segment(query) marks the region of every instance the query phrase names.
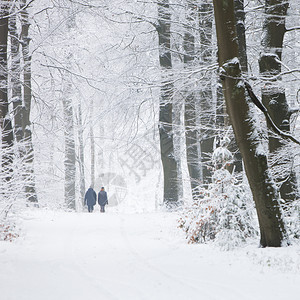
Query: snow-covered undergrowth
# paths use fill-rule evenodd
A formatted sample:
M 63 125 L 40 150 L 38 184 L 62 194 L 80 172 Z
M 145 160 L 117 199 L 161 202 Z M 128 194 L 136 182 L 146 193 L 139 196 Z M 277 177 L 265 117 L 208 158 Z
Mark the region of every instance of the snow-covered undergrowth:
M 19 212 L 25 208 L 26 201 L 25 192 L 25 187 L 26 181 L 24 175 L 24 162 L 26 158 L 25 156 L 21 157 L 16 154 L 18 147 L 21 147 L 21 144 L 17 144 L 13 149 L 15 153 L 14 159 L 11 164 L 9 168 L 5 169 L 0 172 L 0 240 L 8 241 L 12 241 L 19 236 L 18 216 Z M 3 150 L 2 148 L 2 155 L 8 151 L 7 149 Z
M 189 243 L 202 243 L 212 241 L 223 249 L 228 250 L 245 244 L 248 239 L 252 239 L 258 237 L 258 226 L 253 201 L 248 187 L 246 184 L 238 182 L 224 167 L 215 171 L 213 179 L 214 183 L 210 185 L 208 189 L 204 189 L 200 192 L 197 200 L 185 206 L 183 210 L 182 215 L 179 220 L 179 225 L 186 233 L 186 237 Z

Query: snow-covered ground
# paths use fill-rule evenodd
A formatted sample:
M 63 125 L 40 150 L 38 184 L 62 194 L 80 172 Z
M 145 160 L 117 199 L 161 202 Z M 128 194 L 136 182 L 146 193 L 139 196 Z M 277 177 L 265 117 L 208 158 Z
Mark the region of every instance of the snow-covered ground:
M 159 299 L 244 300 L 271 300 L 299 299 L 300 291 L 300 246 L 277 249 L 260 249 L 253 245 L 227 252 L 208 245 L 188 245 L 180 229 L 176 228 L 176 214 L 163 212 L 125 214 L 108 209 L 107 213 L 101 215 L 97 210 L 93 214 L 83 213 L 72 213 L 42 210 L 24 212 L 21 236 L 16 242 L 0 242 L 0 300 L 59 300 L 70 299 L 74 300 L 147 299 L 155 300 Z

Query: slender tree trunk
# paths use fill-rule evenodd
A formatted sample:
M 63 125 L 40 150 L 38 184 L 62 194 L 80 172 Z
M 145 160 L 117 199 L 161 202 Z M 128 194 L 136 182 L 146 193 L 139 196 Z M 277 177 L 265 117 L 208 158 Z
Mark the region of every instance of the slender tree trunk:
M 67 208 L 72 209 L 76 209 L 75 192 L 76 168 L 76 161 L 74 131 L 74 122 L 73 109 L 71 95 L 71 86 L 70 78 L 68 78 L 69 74 L 65 74 L 65 78 L 63 94 L 63 99 L 64 124 L 65 146 L 65 160 L 64 164 L 65 168 L 65 201 Z
M 272 119 L 279 129 L 290 133 L 290 111 L 285 94 L 285 90 L 280 78 L 270 80 L 269 78 L 281 74 L 281 61 L 284 35 L 286 31 L 285 22 L 289 1 L 285 0 L 265 0 L 265 18 L 263 28 L 263 36 L 262 41 L 263 51 L 259 61 L 260 71 L 265 81 L 262 90 L 262 101 L 269 113 Z M 282 182 L 280 189 L 281 197 L 288 202 L 296 199 L 298 192 L 297 182 L 295 172 L 291 171 L 288 178 L 276 178 L 278 182 Z M 280 138 L 269 136 L 269 149 L 271 153 L 279 151 L 283 144 Z M 289 163 L 291 167 L 293 163 L 293 158 L 291 153 Z M 278 161 L 278 165 L 280 165 L 281 161 Z
M 182 165 L 181 161 L 182 153 L 182 146 L 183 142 L 182 135 L 182 126 L 183 128 L 182 115 L 183 107 L 184 103 L 183 103 L 181 98 L 176 100 L 176 96 L 173 102 L 173 117 L 172 115 L 173 121 L 173 129 L 174 155 L 175 159 L 177 162 L 177 175 L 178 191 L 178 195 L 179 199 L 182 199 L 183 195 L 183 182 Z
M 202 87 L 200 93 L 200 98 L 199 102 L 200 106 L 200 146 L 201 152 L 202 174 L 204 186 L 212 182 L 211 154 L 213 153 L 213 147 L 215 135 L 215 112 L 216 106 L 213 100 L 213 96 L 211 82 L 211 75 L 208 71 L 206 77 L 201 82 Z M 213 10 L 213 6 L 211 0 L 204 0 L 200 6 L 199 12 L 200 30 L 201 56 L 201 60 L 204 65 L 212 64 L 213 60 L 212 53 L 212 30 Z
M 271 246 L 280 247 L 286 239 L 286 232 L 279 203 L 278 191 L 269 172 L 266 155 L 260 150 L 261 142 L 256 132 L 256 127 L 252 115 L 253 113 L 245 96 L 245 90 L 243 82 L 241 78 L 241 71 L 238 56 L 238 49 L 233 0 L 213 0 L 214 6 L 217 36 L 219 55 L 219 66 L 224 69 L 223 80 L 223 90 L 225 98 L 227 110 L 231 121 L 237 142 L 243 158 L 246 173 L 254 199 L 259 221 L 261 237 L 260 241 L 261 247 Z
M 90 184 L 94 189 L 95 181 L 95 146 L 94 131 L 92 122 L 91 121 L 90 128 L 90 141 L 91 165 L 91 184 Z M 91 102 L 90 116 L 90 120 L 93 120 L 93 108 L 94 110 L 93 99 Z
M 85 189 L 85 181 L 84 162 L 84 152 L 83 133 L 82 114 L 81 104 L 79 101 L 78 108 L 78 131 L 79 151 L 79 162 L 78 160 L 79 166 L 79 175 L 80 195 L 82 202 L 83 205 L 84 203 L 84 199 L 86 187 Z
M 8 25 L 9 3 L 5 2 L 0 4 L 0 124 L 1 128 L 2 150 L 2 172 L 5 172 L 5 177 L 8 182 L 11 178 L 12 169 L 13 153 L 12 154 L 13 138 L 14 140 L 12 125 L 9 114 L 8 89 L 8 75 L 7 54 L 8 32 Z
M 196 199 L 198 194 L 197 190 L 200 184 L 202 177 L 201 178 L 200 161 L 200 155 L 198 147 L 198 134 L 196 116 L 196 103 L 194 87 L 189 85 L 188 85 L 185 92 L 185 104 L 184 108 L 185 132 L 186 147 L 187 163 L 191 186 L 193 199 Z M 184 51 L 184 64 L 186 69 L 192 68 L 194 64 L 195 56 L 195 38 L 193 32 L 193 26 L 192 26 L 195 22 L 195 14 L 196 6 L 189 1 L 187 7 L 186 20 L 188 24 L 185 26 L 185 30 L 183 43 Z
M 63 106 L 64 124 L 65 146 L 65 159 L 64 163 L 65 175 L 65 203 L 67 208 L 74 210 L 76 209 L 76 153 L 75 148 L 74 125 L 73 100 L 72 99 L 73 95 L 72 90 L 72 75 L 68 72 L 64 72 L 62 75 L 63 88 L 62 99 Z M 74 16 L 72 2 L 68 10 L 67 19 L 67 33 L 69 36 L 72 34 L 72 30 L 76 25 L 75 14 Z M 72 69 L 72 62 L 73 58 L 72 49 L 70 45 L 66 57 L 66 64 L 68 69 Z
M 170 36 L 171 17 L 168 0 L 158 1 L 158 23 L 157 28 L 159 43 L 159 58 L 161 69 L 161 75 L 162 79 L 159 112 L 159 127 L 160 139 L 161 157 L 164 175 L 164 203 L 170 206 L 177 205 L 179 200 L 178 175 L 178 168 L 174 153 L 173 131 L 172 106 L 174 87 L 173 81 L 170 77 L 170 72 L 172 69 L 172 65 L 170 47 L 171 47 Z
M 26 157 L 25 170 L 26 179 L 25 190 L 27 199 L 31 202 L 37 202 L 37 196 L 35 187 L 34 164 L 34 153 L 32 141 L 32 135 L 30 118 L 32 93 L 31 92 L 31 56 L 29 46 L 30 40 L 29 33 L 29 29 L 30 25 L 28 12 L 26 6 L 26 0 L 23 0 L 21 7 L 21 16 L 22 30 L 21 35 L 22 47 L 22 51 L 24 63 L 23 80 L 23 88 L 24 104 L 22 113 L 23 129 L 23 136 L 25 143 L 25 153 Z

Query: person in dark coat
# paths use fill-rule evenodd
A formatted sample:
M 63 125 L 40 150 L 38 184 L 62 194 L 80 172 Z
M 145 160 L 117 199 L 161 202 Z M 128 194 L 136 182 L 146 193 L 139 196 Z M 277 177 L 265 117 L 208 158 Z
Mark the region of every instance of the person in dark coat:
M 100 206 L 100 212 L 105 212 L 105 205 L 108 204 L 107 192 L 105 191 L 104 187 L 101 187 L 101 189 L 99 193 L 98 194 L 98 203 Z
M 95 203 L 96 205 L 97 195 L 92 186 L 90 186 L 90 187 L 87 191 L 85 195 L 84 202 L 84 204 L 88 206 L 88 212 L 93 212 L 94 208 Z

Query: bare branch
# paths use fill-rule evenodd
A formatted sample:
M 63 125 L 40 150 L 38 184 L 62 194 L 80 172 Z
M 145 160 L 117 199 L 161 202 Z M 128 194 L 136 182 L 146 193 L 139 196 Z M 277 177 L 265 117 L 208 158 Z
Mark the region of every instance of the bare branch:
M 250 84 L 245 81 L 245 86 L 250 98 L 255 105 L 262 111 L 266 118 L 267 122 L 273 131 L 284 139 L 288 139 L 299 145 L 300 145 L 300 141 L 299 141 L 293 136 L 285 132 L 284 132 L 277 127 L 270 116 L 266 108 L 256 96 L 254 93 Z

